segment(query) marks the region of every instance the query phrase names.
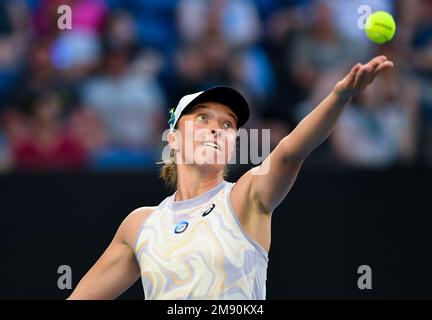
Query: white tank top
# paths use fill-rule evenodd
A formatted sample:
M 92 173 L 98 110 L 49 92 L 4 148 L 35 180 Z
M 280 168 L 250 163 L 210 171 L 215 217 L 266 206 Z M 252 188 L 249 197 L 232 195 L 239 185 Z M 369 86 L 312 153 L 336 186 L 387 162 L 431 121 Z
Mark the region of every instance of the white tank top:
M 257 243 L 248 237 L 240 223 L 238 217 L 231 204 L 230 195 L 234 183 L 223 181 L 208 191 L 196 197 L 181 201 L 174 201 L 175 193 L 164 200 L 144 221 L 138 234 L 135 245 L 135 255 L 140 267 L 145 299 L 254 299 L 252 300 L 265 299 L 268 258 L 266 251 Z

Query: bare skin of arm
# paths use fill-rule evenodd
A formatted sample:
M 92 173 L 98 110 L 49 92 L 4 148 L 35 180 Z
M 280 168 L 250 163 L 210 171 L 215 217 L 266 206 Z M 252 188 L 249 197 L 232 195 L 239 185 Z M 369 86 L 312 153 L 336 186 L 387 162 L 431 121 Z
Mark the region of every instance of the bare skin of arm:
M 81 280 L 73 292 L 68 298 L 68 300 L 102 300 L 115 299 L 133 284 L 135 283 L 140 276 L 140 270 L 134 254 L 134 248 L 135 238 L 143 221 L 153 211 L 153 207 L 143 207 L 135 210 L 126 217 L 119 227 L 113 239 L 103 254 Z
M 329 95 L 311 112 L 304 118 L 290 134 L 283 138 L 261 165 L 250 170 L 241 177 L 232 190 L 231 199 L 233 205 L 245 230 L 251 238 L 258 242 L 264 249 L 269 250 L 270 246 L 271 214 L 276 207 L 282 202 L 294 184 L 302 165 L 307 156 L 329 136 L 344 108 L 351 98 L 364 89 L 373 81 L 378 74 L 387 69 L 393 67 L 393 63 L 384 56 L 380 56 L 373 59 L 364 65 L 358 64 L 353 67 L 346 77 L 337 83 Z

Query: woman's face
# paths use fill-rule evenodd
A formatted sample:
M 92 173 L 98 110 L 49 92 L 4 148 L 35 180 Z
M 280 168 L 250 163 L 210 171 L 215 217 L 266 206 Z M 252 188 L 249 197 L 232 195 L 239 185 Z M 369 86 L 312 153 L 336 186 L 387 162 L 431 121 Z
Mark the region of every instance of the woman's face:
M 196 105 L 188 114 L 183 115 L 178 122 L 178 133 L 176 137 L 176 148 L 180 151 L 181 159 L 177 157 L 177 161 L 182 161 L 187 164 L 204 165 L 209 165 L 218 170 L 222 170 L 228 163 L 234 152 L 237 133 L 237 117 L 230 108 L 222 104 L 214 102 L 207 102 Z

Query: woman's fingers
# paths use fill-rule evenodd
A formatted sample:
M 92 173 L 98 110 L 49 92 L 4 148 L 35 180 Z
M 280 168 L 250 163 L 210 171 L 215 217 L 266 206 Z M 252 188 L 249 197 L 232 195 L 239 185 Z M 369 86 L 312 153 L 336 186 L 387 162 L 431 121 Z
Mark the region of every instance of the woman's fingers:
M 380 65 L 386 61 L 387 61 L 386 57 L 385 59 L 377 59 L 374 61 L 373 62 L 371 65 L 372 74 L 375 74 L 375 72 Z
M 363 84 L 367 75 L 368 68 L 367 65 L 363 65 L 365 66 L 361 66 L 356 75 L 354 83 L 354 87 L 357 88 L 361 88 L 362 82 Z
M 372 64 L 376 62 L 382 63 L 383 62 L 387 61 L 387 57 L 383 55 L 379 56 L 378 56 L 372 59 L 371 59 L 369 63 L 373 63 Z
M 354 76 L 357 72 L 362 66 L 362 65 L 361 63 L 357 63 L 352 69 L 351 72 Z
M 373 59 L 367 64 L 361 67 L 357 74 L 355 79 L 354 86 L 359 89 L 363 89 L 373 81 L 378 74 L 385 70 L 394 66 L 393 62 L 388 60 L 385 56 L 380 56 Z
M 373 74 L 372 80 L 370 81 L 373 81 L 377 76 L 379 74 L 383 71 L 387 69 L 392 68 L 394 65 L 395 64 L 391 61 L 386 61 L 382 63 L 381 63 L 375 70 Z
M 373 79 L 376 71 L 379 67 L 379 66 L 387 61 L 387 57 L 382 55 L 383 56 L 378 56 L 370 60 L 365 66 L 365 71 L 363 76 L 361 80 L 362 80 L 361 86 L 367 86 Z
M 351 70 L 347 77 L 346 82 L 347 80 L 347 85 L 351 85 L 354 84 L 358 70 L 361 68 L 362 64 L 358 63 L 357 63 Z
M 382 63 L 386 61 L 387 61 L 387 57 L 383 55 L 382 56 L 378 56 L 370 60 L 366 65 L 373 67 L 373 68 Z
M 379 73 L 389 68 L 393 67 L 393 62 L 389 61 L 386 56 L 378 56 L 368 62 L 367 64 L 363 65 L 361 63 L 357 63 L 351 70 L 344 80 L 339 83 L 343 86 L 345 90 L 350 90 L 355 93 L 366 88 L 375 78 Z
M 385 70 L 394 66 L 394 63 L 391 61 L 386 61 L 384 62 L 378 66 L 376 70 L 375 71 L 375 76 L 379 73 Z
M 372 66 L 372 74 L 371 81 L 373 81 L 376 76 L 377 76 L 379 72 L 383 70 L 383 66 L 384 64 L 384 69 L 387 68 L 388 64 L 386 64 L 390 61 L 388 61 L 386 56 L 378 56 L 370 61 L 370 62 Z

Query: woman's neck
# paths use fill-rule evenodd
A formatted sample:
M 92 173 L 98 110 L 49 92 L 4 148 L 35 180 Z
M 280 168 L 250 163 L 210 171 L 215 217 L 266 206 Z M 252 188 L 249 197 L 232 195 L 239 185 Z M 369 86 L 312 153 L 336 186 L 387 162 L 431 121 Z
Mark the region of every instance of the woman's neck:
M 195 167 L 184 165 L 186 166 L 177 166 L 177 190 L 176 195 L 174 201 L 180 201 L 185 200 L 196 197 L 205 192 L 211 189 L 217 185 L 224 180 L 222 172 L 219 172 L 210 174 L 208 173 L 204 175 Z

